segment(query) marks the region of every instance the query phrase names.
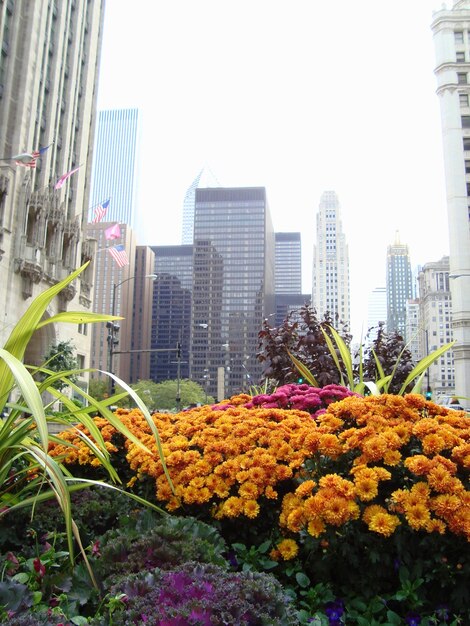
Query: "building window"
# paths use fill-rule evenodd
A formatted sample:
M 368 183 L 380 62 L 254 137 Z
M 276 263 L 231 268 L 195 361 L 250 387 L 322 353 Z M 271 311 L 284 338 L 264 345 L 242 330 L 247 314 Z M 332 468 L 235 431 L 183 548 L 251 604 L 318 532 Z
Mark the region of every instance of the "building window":
M 454 38 L 455 44 L 463 44 L 464 42 L 464 35 L 463 31 L 455 31 L 454 34 Z
M 470 128 L 470 116 L 463 115 L 462 117 L 461 115 L 461 120 L 462 128 Z
M 467 74 L 465 73 L 457 73 L 458 84 L 468 84 L 467 78 Z
M 468 94 L 463 94 L 462 92 L 459 96 L 460 106 L 463 107 L 468 107 L 469 103 Z
M 456 52 L 456 62 L 460 63 L 461 62 L 465 62 L 465 52 Z
M 464 137 L 463 140 L 463 146 L 465 151 L 470 151 L 470 137 Z

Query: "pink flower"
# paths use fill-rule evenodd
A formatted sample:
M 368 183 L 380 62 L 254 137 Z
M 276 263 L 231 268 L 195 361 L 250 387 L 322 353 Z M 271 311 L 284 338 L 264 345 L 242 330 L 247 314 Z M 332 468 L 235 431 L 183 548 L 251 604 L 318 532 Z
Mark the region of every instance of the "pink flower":
M 43 577 L 45 575 L 46 571 L 45 565 L 43 564 L 39 558 L 35 558 L 33 562 L 34 570 L 38 573 L 39 577 Z
M 92 555 L 98 557 L 102 556 L 99 550 L 100 546 L 100 541 L 98 540 L 94 542 L 92 546 Z

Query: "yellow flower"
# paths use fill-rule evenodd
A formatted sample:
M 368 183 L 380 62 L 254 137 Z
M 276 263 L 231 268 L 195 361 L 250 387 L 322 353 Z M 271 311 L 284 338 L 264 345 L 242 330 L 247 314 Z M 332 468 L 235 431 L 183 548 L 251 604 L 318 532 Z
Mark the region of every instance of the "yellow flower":
M 235 497 L 229 497 L 223 504 L 221 512 L 223 516 L 231 518 L 238 517 L 242 512 L 244 508 L 244 503 L 243 499 Z
M 401 453 L 397 450 L 388 450 L 384 453 L 383 458 L 384 465 L 385 464 L 391 466 L 395 466 L 399 464 L 402 458 L 402 457 Z
M 272 486 L 270 485 L 269 485 L 265 488 L 264 495 L 269 499 L 277 499 L 278 497 L 278 492 L 274 490 Z
M 241 485 L 238 491 L 240 497 L 248 500 L 253 499 L 255 500 L 258 496 L 260 492 L 259 486 L 254 483 L 250 482 L 246 482 Z
M 243 507 L 243 511 L 246 516 L 251 519 L 257 517 L 260 511 L 260 507 L 256 500 L 252 499 L 250 500 L 246 500 Z
M 430 519 L 428 523 L 426 524 L 425 528 L 428 533 L 436 532 L 440 534 L 445 534 L 446 530 L 446 525 L 442 520 L 434 519 Z
M 322 512 L 322 516 L 325 522 L 338 527 L 350 519 L 350 512 L 347 499 L 342 497 L 336 496 L 326 501 L 324 510 Z
M 296 557 L 299 549 L 297 543 L 292 539 L 285 539 L 277 545 L 277 549 L 281 556 L 285 560 L 290 560 Z
M 315 481 L 311 480 L 307 480 L 298 486 L 295 492 L 297 496 L 298 495 L 302 497 L 308 496 L 316 485 Z
M 365 508 L 363 513 L 362 518 L 366 524 L 369 524 L 373 516 L 379 513 L 387 513 L 387 510 L 383 507 L 379 505 L 370 505 Z
M 326 528 L 323 522 L 320 518 L 316 518 L 309 521 L 307 528 L 308 532 L 311 536 L 318 538 L 324 531 L 325 533 Z
M 342 446 L 340 441 L 336 435 L 332 434 L 325 434 L 320 436 L 318 447 L 318 449 L 321 453 L 330 457 L 334 459 L 338 457 L 342 452 Z
M 413 529 L 417 530 L 426 527 L 430 520 L 430 513 L 426 506 L 422 504 L 413 504 L 415 505 L 405 507 L 405 516 L 409 524 Z
M 378 492 L 378 481 L 368 478 L 356 478 L 355 482 L 356 492 L 359 498 L 363 501 L 368 501 L 372 499 L 377 496 Z
M 400 522 L 398 517 L 385 512 L 378 512 L 370 518 L 368 525 L 369 529 L 373 531 L 386 537 L 388 537 L 393 534 Z

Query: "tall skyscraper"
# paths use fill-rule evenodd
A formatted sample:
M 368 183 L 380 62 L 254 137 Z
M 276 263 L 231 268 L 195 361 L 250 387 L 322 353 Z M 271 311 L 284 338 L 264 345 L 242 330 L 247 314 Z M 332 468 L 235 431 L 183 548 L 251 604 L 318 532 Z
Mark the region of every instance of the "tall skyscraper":
M 113 357 L 113 371 L 126 382 L 134 382 L 133 367 L 137 362 L 130 352 L 133 341 L 133 315 L 133 299 L 139 276 L 135 266 L 138 236 L 134 228 L 136 224 L 140 126 L 140 115 L 138 109 L 100 110 L 97 125 L 91 182 L 91 200 L 88 216 L 88 236 L 97 240 L 98 252 L 95 259 L 94 299 L 96 303 L 95 312 L 119 315 L 125 318 L 120 322 L 119 345 L 115 352 L 127 352 Z M 107 331 L 104 324 L 95 324 L 91 330 L 92 340 L 92 366 L 101 369 L 108 370 L 109 351 L 106 341 Z M 123 244 L 130 264 L 120 269 L 106 249 L 117 244 Z M 99 223 L 93 223 L 96 205 L 110 199 L 105 216 Z M 109 241 L 106 237 L 106 230 L 118 223 L 120 236 Z M 148 372 L 149 368 L 141 359 L 139 367 Z M 152 289 L 151 281 L 145 281 L 148 290 Z
M 0 33 L 1 45 L 0 73 L 0 277 L 1 320 L 0 337 L 1 346 L 33 298 L 94 256 L 94 245 L 85 239 L 86 216 L 81 212 L 88 206 L 89 192 L 87 185 L 91 168 L 97 77 L 105 1 L 64 0 L 60 2 L 1 2 L 0 7 Z M 51 345 L 70 339 L 76 349 L 79 362 L 88 367 L 90 339 L 86 326 L 51 324 L 34 334 L 25 357 L 27 364 L 41 364 Z M 51 316 L 64 310 L 89 311 L 92 306 L 91 291 L 93 271 L 89 268 L 48 306 L 47 315 Z M 73 171 L 61 187 L 55 185 L 63 174 Z M 79 383 L 86 387 L 86 379 L 81 378 Z
M 325 191 L 321 197 L 316 220 L 316 242 L 313 255 L 312 304 L 320 318 L 327 312 L 339 321 L 348 324 L 350 320 L 349 258 L 347 245 L 340 217 L 340 206 L 337 194 L 333 191 Z
M 200 171 L 189 187 L 185 195 L 183 206 L 182 233 L 181 244 L 193 245 L 194 223 L 195 197 L 197 188 L 220 187 L 219 183 L 209 167 L 205 166 Z
M 154 270 L 157 277 L 154 285 L 151 348 L 159 350 L 151 353 L 150 362 L 150 376 L 153 381 L 158 382 L 171 379 L 177 379 L 179 366 L 180 370 L 180 378 L 189 378 L 189 361 L 191 330 L 191 310 L 193 275 L 193 245 L 188 245 L 174 246 L 152 246 L 155 255 Z M 177 343 L 181 343 L 181 358 L 179 364 L 174 351 Z
M 413 287 L 412 274 L 408 246 L 400 242 L 398 233 L 397 232 L 395 242 L 387 247 L 387 263 L 386 278 L 387 300 L 387 328 L 388 332 L 396 331 L 406 340 L 406 304 L 408 300 L 413 298 Z
M 440 101 L 448 217 L 450 264 L 450 288 L 452 296 L 452 320 L 453 336 L 456 342 L 453 349 L 455 357 L 455 390 L 457 395 L 470 397 L 470 237 L 469 218 L 470 194 L 470 0 L 454 1 L 451 10 L 444 7 L 434 13 L 432 25 L 436 56 L 435 74 L 437 79 L 437 94 Z
M 453 340 L 452 322 L 452 307 L 449 276 L 449 257 L 443 257 L 440 261 L 427 263 L 423 266 L 418 277 L 420 310 L 420 352 L 423 357 Z M 455 391 L 455 374 L 454 369 L 455 345 L 453 349 L 449 350 L 431 365 L 426 375 L 424 386 L 429 385 L 434 401 L 439 394 L 453 395 Z
M 302 289 L 301 258 L 301 237 L 300 232 L 275 232 L 275 294 L 300 294 Z
M 88 218 L 91 222 L 93 218 L 93 207 L 110 198 L 109 207 L 104 219 L 110 222 L 119 222 L 130 226 L 135 232 L 138 228 L 137 211 L 137 200 L 139 169 L 139 154 L 141 123 L 140 113 L 138 109 L 100 110 L 97 125 L 91 185 L 91 208 Z
M 273 312 L 274 300 L 274 269 L 275 241 L 265 189 L 261 187 L 246 188 L 212 188 L 196 190 L 194 229 L 194 256 L 191 349 L 191 377 L 198 382 L 208 382 L 209 394 L 216 396 L 223 394 L 228 395 L 245 387 L 252 381 L 257 382 L 261 371 L 260 365 L 256 359 L 258 336 L 264 317 Z
M 372 328 L 376 329 L 381 321 L 386 325 L 387 317 L 387 293 L 385 285 L 376 287 L 370 292 L 368 300 L 368 318 L 366 331 Z M 370 338 L 371 340 L 375 339 L 376 333 L 374 333 Z
M 301 257 L 301 234 L 298 232 L 279 232 L 275 234 L 275 317 L 272 321 L 276 326 L 280 326 L 291 312 L 297 310 L 311 302 L 311 294 L 301 294 L 302 282 Z

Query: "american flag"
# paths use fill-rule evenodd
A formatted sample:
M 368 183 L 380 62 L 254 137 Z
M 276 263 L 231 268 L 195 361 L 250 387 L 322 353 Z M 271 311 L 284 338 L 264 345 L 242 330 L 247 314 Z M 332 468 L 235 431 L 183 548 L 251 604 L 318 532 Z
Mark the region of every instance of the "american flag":
M 92 221 L 92 223 L 97 223 L 101 221 L 105 215 L 109 206 L 110 200 L 111 199 L 107 199 L 107 200 L 97 205 L 94 211 L 94 217 Z
M 36 161 L 38 157 L 42 154 L 38 151 L 34 151 L 31 153 L 24 153 L 16 156 L 12 158 L 15 159 L 15 164 L 20 166 L 32 168 L 36 168 Z
M 123 244 L 120 244 L 113 247 L 108 248 L 109 253 L 113 258 L 119 267 L 123 267 L 129 264 L 129 260 Z
M 65 183 L 67 179 L 80 169 L 81 166 L 79 166 L 67 172 L 60 177 L 54 187 L 55 190 L 61 189 L 62 187 Z

